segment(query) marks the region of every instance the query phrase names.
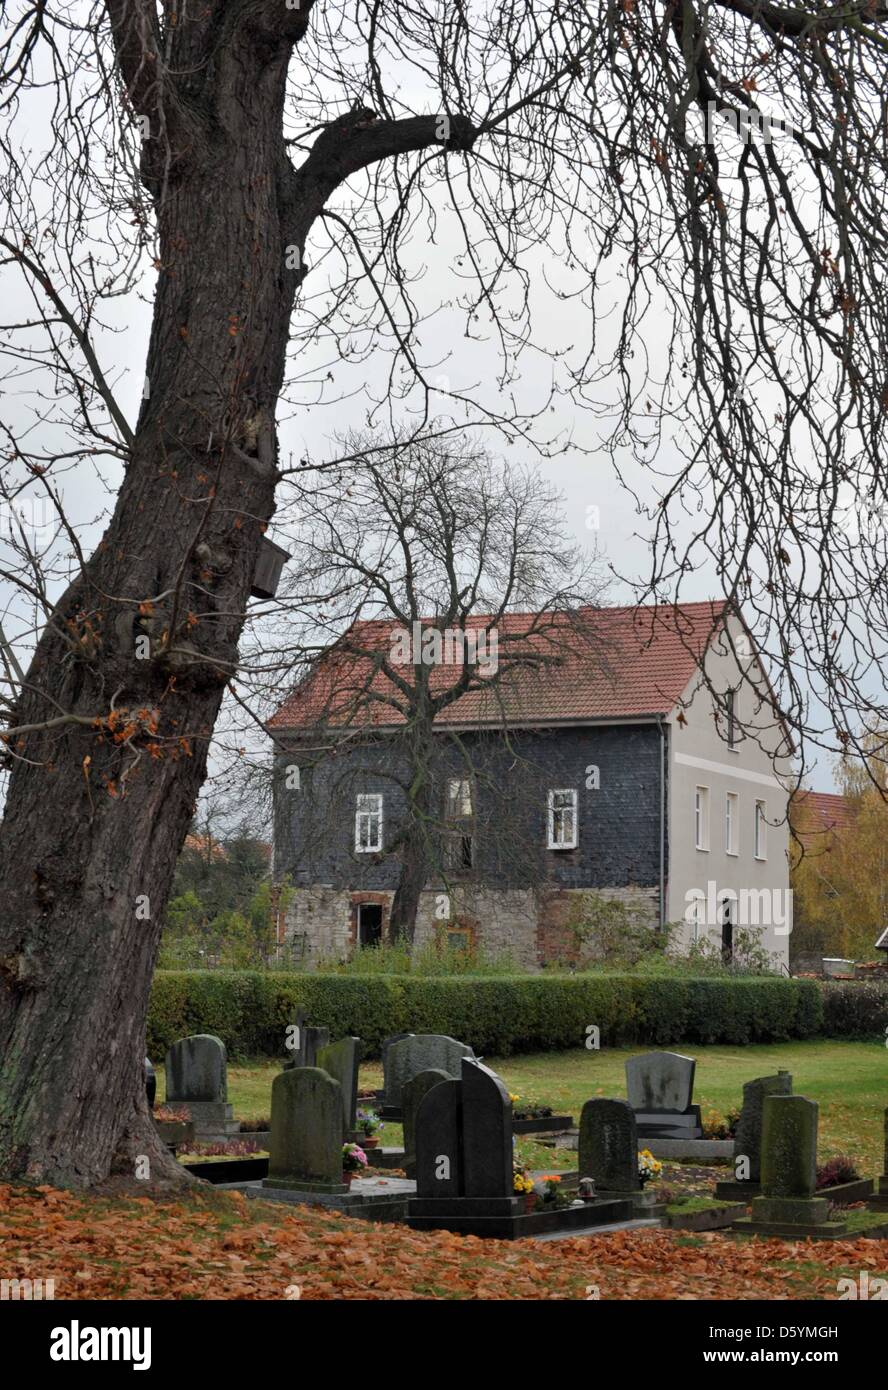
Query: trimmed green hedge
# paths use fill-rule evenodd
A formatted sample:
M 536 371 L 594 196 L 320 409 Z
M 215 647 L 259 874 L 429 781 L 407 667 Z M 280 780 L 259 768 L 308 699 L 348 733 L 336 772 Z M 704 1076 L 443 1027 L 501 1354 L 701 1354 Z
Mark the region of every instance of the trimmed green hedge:
M 562 1049 L 584 1045 L 587 1025 L 598 1025 L 602 1047 L 631 1043 L 663 1045 L 679 1042 L 740 1044 L 805 1038 L 826 1032 L 824 999 L 830 991 L 814 981 L 767 977 L 705 978 L 650 978 L 613 974 L 476 977 L 354 976 L 275 972 L 158 971 L 153 984 L 147 1032 L 148 1054 L 157 1059 L 178 1038 L 201 1032 L 215 1033 L 225 1041 L 230 1058 L 283 1057 L 285 1028 L 300 1003 L 311 1023 L 328 1027 L 332 1038 L 355 1034 L 365 1040 L 367 1056 L 378 1055 L 383 1038 L 401 1031 L 446 1033 L 470 1043 L 478 1053 L 502 1056 L 517 1052 Z M 854 1010 L 846 1022 L 860 1028 L 861 1021 Z M 828 1011 L 837 1024 L 845 1017 L 829 1006 Z M 882 992 L 882 1012 L 888 1011 L 888 992 Z
M 877 1038 L 888 1039 L 888 984 L 875 981 L 834 981 L 820 985 L 823 1003 L 823 1022 L 821 1031 L 828 1037 L 869 1040 Z

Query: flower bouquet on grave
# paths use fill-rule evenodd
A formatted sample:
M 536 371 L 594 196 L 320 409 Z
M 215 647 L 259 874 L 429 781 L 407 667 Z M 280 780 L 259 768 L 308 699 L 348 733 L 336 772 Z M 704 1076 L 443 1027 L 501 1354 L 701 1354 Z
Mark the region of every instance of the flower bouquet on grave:
M 536 1209 L 539 1199 L 532 1180 L 526 1168 L 516 1164 L 513 1168 L 513 1190 L 516 1195 L 524 1198 L 526 1212 L 531 1212 Z
M 358 1109 L 356 1119 L 356 1129 L 362 1137 L 361 1142 L 365 1149 L 370 1149 L 378 1147 L 379 1143 L 378 1133 L 384 1128 L 376 1112 L 370 1109 Z
M 343 1181 L 350 1184 L 354 1177 L 368 1167 L 368 1160 L 365 1152 L 356 1142 L 343 1143 L 342 1152 Z
M 638 1154 L 638 1171 L 639 1181 L 642 1187 L 648 1182 L 662 1173 L 662 1163 L 653 1156 L 649 1149 L 645 1149 Z

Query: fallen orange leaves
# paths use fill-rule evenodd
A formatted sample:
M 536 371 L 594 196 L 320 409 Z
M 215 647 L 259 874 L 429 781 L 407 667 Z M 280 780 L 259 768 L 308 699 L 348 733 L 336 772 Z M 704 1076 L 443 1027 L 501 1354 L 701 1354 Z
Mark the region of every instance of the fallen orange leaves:
M 360 1223 L 320 1209 L 249 1201 L 239 1194 L 200 1191 L 177 1203 L 87 1196 L 47 1188 L 29 1189 L 0 1186 L 0 1264 L 5 1278 L 54 1278 L 56 1299 L 223 1299 L 284 1300 L 295 1283 L 306 1300 L 458 1299 L 507 1300 L 585 1299 L 591 1286 L 603 1299 L 750 1299 L 835 1298 L 838 1270 L 888 1270 L 888 1248 L 872 1241 L 790 1245 L 777 1241 L 735 1241 L 713 1232 L 695 1237 L 650 1228 L 545 1243 L 488 1241 L 446 1233 L 416 1233 L 401 1225 Z

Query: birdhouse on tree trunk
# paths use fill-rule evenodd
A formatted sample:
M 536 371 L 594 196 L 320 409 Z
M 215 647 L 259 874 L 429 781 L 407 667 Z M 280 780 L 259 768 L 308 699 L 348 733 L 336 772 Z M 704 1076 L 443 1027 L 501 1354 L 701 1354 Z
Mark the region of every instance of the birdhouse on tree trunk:
M 284 564 L 291 558 L 289 553 L 263 536 L 260 545 L 251 592 L 253 598 L 272 599 L 276 594 Z

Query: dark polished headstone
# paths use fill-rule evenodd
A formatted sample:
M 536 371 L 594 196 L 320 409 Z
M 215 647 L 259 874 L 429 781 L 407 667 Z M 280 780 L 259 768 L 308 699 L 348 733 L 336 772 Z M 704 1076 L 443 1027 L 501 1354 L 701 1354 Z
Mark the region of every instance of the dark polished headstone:
M 436 1085 L 426 1092 L 419 1105 L 416 1118 L 416 1180 L 418 1197 L 460 1196 L 463 1192 L 462 1128 L 462 1082 L 449 1079 Z
M 578 1147 L 578 1171 L 581 1178 L 592 1177 L 597 1190 L 625 1192 L 640 1191 L 641 1186 L 638 1171 L 638 1142 L 635 1112 L 629 1102 L 618 1099 L 592 1098 L 584 1104 L 580 1119 Z
M 156 1092 L 156 1075 L 154 1067 L 149 1058 L 144 1058 L 144 1068 L 146 1095 L 149 1109 L 153 1109 L 155 1104 Z
M 464 1057 L 461 1063 L 464 1195 L 468 1197 L 511 1198 L 513 1193 L 512 1107 L 508 1092 L 499 1077 L 483 1064 Z
M 442 1070 L 430 1069 L 419 1074 L 403 1084 L 401 1089 L 404 1158 L 401 1165 L 408 1177 L 414 1177 L 416 1164 L 416 1118 L 421 1100 L 433 1086 L 451 1079 Z

